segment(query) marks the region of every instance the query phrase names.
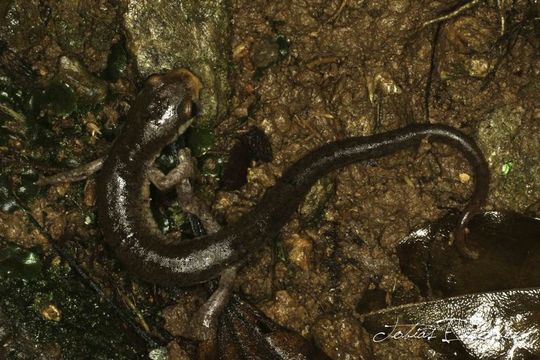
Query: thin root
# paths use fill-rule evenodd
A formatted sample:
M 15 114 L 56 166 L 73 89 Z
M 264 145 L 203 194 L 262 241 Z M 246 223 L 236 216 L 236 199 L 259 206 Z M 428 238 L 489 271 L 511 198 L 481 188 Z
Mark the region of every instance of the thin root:
M 327 20 L 326 21 L 325 23 L 331 23 L 338 19 L 342 12 L 346 6 L 348 2 L 348 0 L 343 0 L 336 12 Z
M 447 14 L 430 20 L 423 23 L 421 28 L 423 29 L 424 28 L 430 25 L 440 22 L 446 21 L 458 16 L 467 10 L 468 10 L 479 4 L 482 0 L 473 0 L 461 6 L 455 10 Z

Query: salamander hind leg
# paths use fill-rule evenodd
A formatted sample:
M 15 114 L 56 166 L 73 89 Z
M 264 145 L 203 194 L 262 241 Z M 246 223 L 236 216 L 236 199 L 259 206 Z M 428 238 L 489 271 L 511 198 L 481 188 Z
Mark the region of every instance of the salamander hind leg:
M 238 266 L 233 266 L 222 271 L 218 286 L 218 288 L 214 291 L 210 297 L 199 309 L 192 317 L 189 332 L 192 338 L 201 341 L 209 340 L 213 338 L 217 335 L 217 328 L 220 317 L 228 304 L 231 298 L 234 281 L 236 277 Z

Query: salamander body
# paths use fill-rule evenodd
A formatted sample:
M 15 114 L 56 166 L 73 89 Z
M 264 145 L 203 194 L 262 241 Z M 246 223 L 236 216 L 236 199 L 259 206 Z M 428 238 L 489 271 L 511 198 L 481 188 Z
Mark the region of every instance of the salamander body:
M 457 241 L 463 241 L 466 225 L 471 216 L 480 210 L 488 195 L 489 171 L 482 153 L 473 140 L 461 132 L 449 126 L 424 124 L 412 125 L 396 130 L 365 137 L 353 137 L 332 142 L 312 151 L 291 165 L 273 187 L 269 188 L 256 207 L 237 222 L 216 233 L 194 239 L 171 242 L 159 229 L 151 213 L 148 171 L 165 145 L 174 141 L 192 122 L 200 86 L 196 77 L 186 70 L 178 69 L 165 74 L 150 77 L 129 113 L 125 127 L 113 145 L 97 178 L 98 193 L 97 199 L 99 222 L 106 240 L 124 265 L 131 271 L 145 280 L 166 286 L 184 286 L 207 281 L 218 276 L 222 270 L 245 260 L 268 240 L 276 236 L 293 214 L 311 187 L 318 179 L 332 171 L 363 160 L 381 157 L 415 145 L 424 138 L 450 145 L 462 153 L 472 166 L 475 180 L 474 190 L 469 203 L 463 212 L 455 233 Z

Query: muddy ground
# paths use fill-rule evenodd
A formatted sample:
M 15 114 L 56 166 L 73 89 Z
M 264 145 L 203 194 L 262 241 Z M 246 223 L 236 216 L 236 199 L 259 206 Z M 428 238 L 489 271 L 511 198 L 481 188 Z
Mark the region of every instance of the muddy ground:
M 439 123 L 451 125 L 473 136 L 484 151 L 493 175 L 487 209 L 514 210 L 540 216 L 540 4 L 535 1 L 413 1 L 407 0 L 266 2 L 268 1 L 233 1 L 230 49 L 218 48 L 230 61 L 228 112 L 207 132 L 186 141 L 197 149 L 203 148 L 198 159 L 202 174 L 198 182 L 200 196 L 207 200 L 221 224 L 232 223 L 252 207 L 292 162 L 314 148 L 334 139 L 382 132 L 413 123 Z M 95 217 L 93 181 L 40 189 L 30 185 L 37 173 L 50 173 L 81 164 L 105 153 L 143 81 L 123 23 L 127 3 L 97 1 L 90 15 L 76 8 L 80 21 L 73 21 L 72 9 L 44 2 L 32 2 L 26 9 L 15 0 L 0 6 L 3 19 L 1 51 L 2 95 L 0 149 L 4 189 L 15 187 L 19 196 L 54 239 L 67 249 L 108 295 L 118 300 L 148 332 L 168 343 L 177 359 L 195 350 L 190 341 L 171 339 L 166 333 L 181 336 L 186 314 L 208 295 L 204 287 L 173 291 L 142 284 L 125 274 L 102 243 Z M 347 167 L 320 180 L 299 210 L 274 242 L 263 247 L 241 271 L 235 289 L 273 320 L 315 341 L 332 359 L 444 359 L 422 342 L 375 343 L 359 323 L 362 311 L 421 300 L 418 290 L 400 271 L 395 249 L 401 238 L 422 225 L 464 207 L 471 192 L 474 174 L 464 159 L 451 148 L 427 143 L 385 158 Z M 248 183 L 236 191 L 219 191 L 219 170 L 236 138 L 252 126 L 263 128 L 271 142 L 274 156 L 270 163 L 254 163 L 248 171 Z M 0 239 L 26 247 L 36 244 L 51 252 L 50 242 L 26 221 L 6 189 L 0 215 Z M 170 202 L 164 201 L 163 215 L 174 230 L 182 230 L 182 221 L 169 214 Z M 27 31 L 20 31 L 21 17 L 25 9 Z M 77 60 L 76 66 L 61 57 Z M 163 167 L 171 166 L 163 156 Z

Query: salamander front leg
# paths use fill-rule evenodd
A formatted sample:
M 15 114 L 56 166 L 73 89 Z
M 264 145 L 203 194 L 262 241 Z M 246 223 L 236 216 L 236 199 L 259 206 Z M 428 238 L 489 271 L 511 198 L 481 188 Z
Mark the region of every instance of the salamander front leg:
M 189 149 L 182 149 L 178 152 L 179 164 L 173 169 L 166 174 L 165 174 L 155 166 L 149 168 L 147 173 L 151 183 L 157 187 L 161 191 L 166 191 L 171 189 L 184 180 L 195 176 L 196 172 L 196 165 L 194 160 L 191 156 Z
M 81 181 L 86 179 L 100 170 L 104 162 L 105 158 L 101 157 L 91 162 L 76 168 L 63 172 L 53 175 L 45 177 L 41 176 L 35 183 L 37 185 L 52 185 L 61 183 Z
M 216 334 L 218 322 L 221 315 L 231 298 L 234 281 L 236 277 L 238 267 L 234 266 L 223 271 L 217 288 L 206 302 L 195 314 L 192 318 L 189 332 L 193 338 L 202 341 L 213 338 Z M 212 215 L 208 206 L 194 194 L 194 190 L 190 181 L 189 177 L 185 176 L 176 184 L 176 189 L 179 203 L 183 210 L 196 216 L 201 221 L 204 228 L 208 234 L 214 233 L 219 231 L 221 227 Z M 179 154 L 180 159 L 180 163 L 195 163 L 186 158 L 191 155 L 185 151 Z M 192 175 L 196 174 L 194 165 Z

